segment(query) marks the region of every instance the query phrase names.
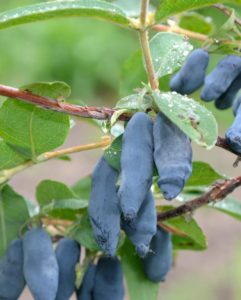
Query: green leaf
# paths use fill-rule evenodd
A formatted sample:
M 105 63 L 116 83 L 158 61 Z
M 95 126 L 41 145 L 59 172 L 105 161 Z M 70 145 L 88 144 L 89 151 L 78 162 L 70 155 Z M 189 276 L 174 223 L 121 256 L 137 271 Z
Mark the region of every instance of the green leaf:
M 211 18 L 207 18 L 204 16 L 198 13 L 194 12 L 190 12 L 181 16 L 179 23 L 179 26 L 185 29 L 207 35 L 211 34 L 214 29 L 214 25 L 212 22 Z
M 0 142 L 0 170 L 8 169 L 13 168 L 26 162 L 26 158 L 24 157 L 19 153 L 13 150 L 11 146 L 10 146 L 2 140 Z
M 19 237 L 20 232 L 22 227 L 29 219 L 29 215 L 27 206 L 25 201 L 23 197 L 16 193 L 10 186 L 6 185 L 0 192 L 0 251 L 0 257 L 4 255 L 4 253 L 11 241 Z
M 99 251 L 100 249 L 98 245 L 95 240 L 91 225 L 89 219 L 87 215 L 82 215 L 78 223 L 77 221 L 69 230 L 68 235 L 72 238 L 79 242 L 82 246 L 92 251 Z
M 87 207 L 88 203 L 83 199 L 78 199 L 77 195 L 70 189 L 64 184 L 60 182 L 49 180 L 44 180 L 37 186 L 36 191 L 36 199 L 40 205 L 42 213 L 47 213 L 54 217 L 62 218 L 71 220 L 74 219 L 77 212 L 76 210 Z
M 209 204 L 209 205 L 210 208 L 214 208 L 235 218 L 239 220 L 241 220 L 241 203 L 237 201 L 233 198 L 231 197 L 227 197 L 227 198 L 221 201 L 214 204 Z
M 175 92 L 171 92 L 161 93 L 158 91 L 153 91 L 153 96 L 156 103 L 160 110 L 174 123 L 195 142 L 200 145 L 204 146 L 208 149 L 212 148 L 215 144 L 217 139 L 218 134 L 217 123 L 214 116 L 210 111 L 200 104 L 192 99 L 186 96 L 181 95 Z
M 76 182 L 72 188 L 73 191 L 79 198 L 84 199 L 88 199 L 90 198 L 91 186 L 91 176 L 87 176 L 82 178 L 77 182 Z
M 124 135 L 121 135 L 115 139 L 110 146 L 110 147 L 105 150 L 104 155 L 105 158 L 108 162 L 114 169 L 119 170 L 121 169 L 120 164 L 120 160 L 122 145 L 122 136 Z
M 161 0 L 157 10 L 156 16 L 156 20 L 158 21 L 164 19 L 168 17 L 188 10 L 192 10 L 207 6 L 210 6 L 214 4 L 220 3 L 220 0 L 198 0 L 200 1 L 194 0 L 175 0 L 177 1 L 169 0 Z M 235 3 L 240 4 L 240 0 L 227 0 L 223 2 L 231 3 Z
M 26 103 L 13 99 L 7 99 L 0 108 L 0 136 L 7 142 L 14 145 L 17 150 L 30 158 L 34 159 L 41 153 L 52 150 L 63 144 L 69 131 L 69 116 L 56 112 L 44 109 L 34 105 Z M 51 83 L 38 83 L 23 87 L 31 92 L 42 96 L 46 96 L 51 98 L 66 97 L 69 95 L 70 91 L 69 87 L 65 84 L 60 82 L 55 82 Z
M 129 24 L 129 20 L 123 11 L 119 7 L 109 3 L 103 1 L 93 0 L 78 0 L 74 1 L 57 1 L 45 2 L 33 5 L 21 7 L 4 12 L 0 14 L 0 29 L 3 29 L 22 24 L 30 23 L 38 21 L 46 20 L 61 17 L 89 17 L 107 20 L 116 23 L 116 24 L 128 26 Z
M 188 220 L 183 216 L 179 216 L 181 217 L 176 217 L 163 222 L 163 224 L 170 228 L 175 232 L 178 233 L 173 235 L 173 245 L 174 249 L 193 250 L 205 250 L 207 247 L 207 241 L 205 236 L 202 230 L 194 219 L 192 218 Z
M 134 89 L 135 89 L 141 86 L 142 82 L 147 82 L 147 76 L 143 63 L 142 57 L 142 53 L 139 49 L 139 51 L 135 52 L 124 64 L 121 70 L 120 91 L 120 96 L 123 97 L 133 93 Z
M 42 211 L 47 212 L 52 212 L 56 210 L 61 209 L 77 210 L 82 209 L 88 207 L 88 202 L 84 200 L 80 199 L 66 199 L 62 200 L 54 200 L 49 204 L 44 206 L 42 210 Z
M 152 98 L 147 95 L 146 94 L 146 90 L 144 89 L 138 93 L 132 94 L 121 99 L 117 102 L 116 107 L 118 109 L 124 109 L 136 111 L 145 111 L 152 106 Z
M 158 295 L 159 285 L 158 283 L 154 283 L 147 279 L 145 275 L 142 267 L 141 260 L 137 255 L 134 247 L 126 237 L 124 245 L 121 249 L 121 260 L 123 268 L 125 278 L 127 283 L 129 298 L 131 300 L 156 300 Z
M 150 46 L 152 59 L 156 75 L 159 77 L 162 77 L 169 74 L 172 74 L 174 71 L 182 66 L 186 59 L 186 58 L 193 48 L 193 47 L 190 43 L 186 41 L 184 37 L 174 33 L 162 32 L 157 34 L 151 39 Z
M 209 164 L 199 161 L 194 161 L 192 165 L 193 169 L 191 177 L 189 179 L 186 184 L 186 187 L 197 186 L 207 186 L 211 184 L 215 181 L 220 179 L 224 179 L 224 176 L 221 175 L 214 170 Z

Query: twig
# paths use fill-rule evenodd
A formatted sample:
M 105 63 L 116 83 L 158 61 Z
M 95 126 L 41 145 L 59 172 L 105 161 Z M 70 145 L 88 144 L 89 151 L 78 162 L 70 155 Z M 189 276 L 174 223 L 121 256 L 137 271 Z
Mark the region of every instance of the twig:
M 139 33 L 140 41 L 144 58 L 146 66 L 149 82 L 152 89 L 153 90 L 157 90 L 159 87 L 159 83 L 157 78 L 155 72 L 152 60 L 149 42 L 148 37 L 148 31 L 146 27 L 147 23 L 147 17 L 149 4 L 149 0 L 142 0 L 141 4 L 140 23 L 141 21 Z
M 111 141 L 112 140 L 108 137 L 103 137 L 101 141 L 95 143 L 85 144 L 59 150 L 44 153 L 37 157 L 34 161 L 30 160 L 23 164 L 18 166 L 11 169 L 7 169 L 0 172 L 0 184 L 6 182 L 6 181 L 11 179 L 12 177 L 18 173 L 39 163 L 45 162 L 51 159 L 57 158 L 62 156 L 79 152 L 93 149 L 104 148 L 110 145 Z
M 227 7 L 222 4 L 214 4 L 213 7 L 219 10 L 223 13 L 229 17 L 232 15 L 232 11 L 231 9 Z M 240 19 L 236 17 L 234 21 L 237 25 L 241 26 L 241 19 Z
M 220 182 L 216 182 L 213 188 L 209 191 L 203 195 L 192 200 L 178 207 L 168 211 L 158 214 L 158 221 L 164 221 L 168 219 L 187 214 L 188 213 L 193 213 L 195 210 L 212 202 L 215 203 L 222 200 L 228 195 L 234 191 L 237 187 L 241 186 L 241 176 L 234 178 Z
M 149 6 L 149 0 L 142 0 L 141 5 L 140 21 L 140 22 L 144 29 L 145 29 L 147 21 L 148 10 Z
M 153 30 L 163 32 L 171 32 L 184 35 L 190 38 L 192 38 L 201 41 L 205 41 L 209 40 L 208 36 L 200 33 L 195 32 L 181 28 L 177 26 L 171 26 L 160 24 L 158 25 L 154 25 L 152 28 Z
M 99 142 L 76 146 L 64 149 L 44 153 L 42 156 L 43 157 L 42 161 L 45 161 L 50 159 L 57 158 L 62 156 L 79 152 L 84 151 L 100 148 L 104 148 L 110 145 L 111 143 L 111 138 L 107 136 L 104 136 L 100 142 Z
M 3 96 L 14 98 L 18 100 L 22 100 L 26 102 L 30 103 L 49 109 L 67 114 L 72 115 L 78 116 L 86 118 L 92 118 L 101 120 L 105 120 L 110 118 L 115 111 L 115 110 L 109 108 L 103 107 L 99 107 L 83 106 L 75 105 L 65 102 L 60 104 L 58 100 L 40 96 L 32 93 L 28 91 L 24 91 L 19 89 L 4 85 L 0 85 L 0 95 Z M 130 118 L 127 114 L 123 114 L 118 118 L 125 121 Z

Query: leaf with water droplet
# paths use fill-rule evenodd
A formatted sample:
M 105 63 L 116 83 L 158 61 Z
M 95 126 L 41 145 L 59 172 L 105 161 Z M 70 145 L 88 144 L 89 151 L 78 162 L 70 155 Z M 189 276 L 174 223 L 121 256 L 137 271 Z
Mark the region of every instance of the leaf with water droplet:
M 0 13 L 0 29 L 2 29 L 22 24 L 51 19 L 59 17 L 89 17 L 102 19 L 110 21 L 123 26 L 129 26 L 129 20 L 125 13 L 117 6 L 113 4 L 104 1 L 94 0 L 78 0 L 76 1 L 57 1 L 45 2 L 32 5 L 26 6 L 21 7 L 4 12 Z
M 220 0 L 198 0 L 200 1 L 194 0 L 174 0 L 176 1 L 170 0 L 161 0 L 163 1 L 159 1 L 159 4 L 157 9 L 156 18 L 157 21 L 164 19 L 165 19 L 170 16 L 175 15 L 182 12 L 199 8 L 207 6 L 210 6 L 217 3 L 220 3 Z M 226 0 L 225 2 L 235 3 L 240 4 L 240 0 Z
M 121 109 L 125 109 L 135 111 L 146 111 L 147 109 L 152 107 L 152 98 L 147 95 L 145 88 L 138 93 L 132 94 L 125 97 L 119 100 L 116 105 L 116 108 Z
M 120 161 L 122 146 L 122 136 L 124 135 L 121 135 L 117 137 L 112 143 L 105 151 L 104 156 L 105 158 L 111 166 L 115 169 L 120 171 L 121 167 L 120 165 Z
M 159 77 L 161 77 L 172 73 L 179 68 L 180 68 L 185 61 L 187 56 L 191 51 L 193 47 L 189 42 L 185 40 L 183 36 L 173 33 L 164 32 L 156 34 L 151 40 L 150 46 L 153 63 L 156 74 Z
M 217 139 L 218 133 L 217 123 L 214 116 L 210 111 L 200 104 L 192 99 L 186 96 L 181 95 L 175 92 L 160 93 L 160 91 L 154 91 L 153 96 L 156 103 L 160 110 L 174 123 L 196 143 L 209 149 L 215 145 Z

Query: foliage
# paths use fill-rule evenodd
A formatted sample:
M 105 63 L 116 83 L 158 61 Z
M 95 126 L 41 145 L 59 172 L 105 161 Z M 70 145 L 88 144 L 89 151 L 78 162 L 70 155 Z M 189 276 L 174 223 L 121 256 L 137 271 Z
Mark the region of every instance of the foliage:
M 120 161 L 122 146 L 122 134 L 115 137 L 110 134 L 114 126 L 122 124 L 120 120 L 123 114 L 129 116 L 138 111 L 144 111 L 153 119 L 160 110 L 185 133 L 197 145 L 210 149 L 214 147 L 218 136 L 218 124 L 212 112 L 205 106 L 190 97 L 166 90 L 163 82 L 181 67 L 190 51 L 200 43 L 188 41 L 181 34 L 170 32 L 160 32 L 154 35 L 153 25 L 163 24 L 167 26 L 166 19 L 174 15 L 181 29 L 207 35 L 203 45 L 214 54 L 240 54 L 240 30 L 235 21 L 238 15 L 234 9 L 230 18 L 225 18 L 221 31 L 216 31 L 220 25 L 215 20 L 207 21 L 207 10 L 202 8 L 220 2 L 213 0 L 204 0 L 200 1 L 184 0 L 173 1 L 169 0 L 151 1 L 147 23 L 149 31 L 153 33 L 150 42 L 150 51 L 155 75 L 161 84 L 159 90 L 153 90 L 148 82 L 148 66 L 143 57 L 143 50 L 136 47 L 135 31 L 141 32 L 139 17 L 140 1 L 129 1 L 79 0 L 77 1 L 54 1 L 37 3 L 7 10 L 0 14 L 0 37 L 5 28 L 14 28 L 6 34 L 16 36 L 19 30 L 16 26 L 56 18 L 56 28 L 60 24 L 57 18 L 72 17 L 89 17 L 89 21 L 75 21 L 74 26 L 69 22 L 67 27 L 76 33 L 63 32 L 63 39 L 77 40 L 79 30 L 74 27 L 83 25 L 83 31 L 80 30 L 83 42 L 72 54 L 70 61 L 63 55 L 65 49 L 56 49 L 50 34 L 47 39 L 53 47 L 52 57 L 59 56 L 54 64 L 59 66 L 50 70 L 48 78 L 52 80 L 59 80 L 58 72 L 63 68 L 66 74 L 59 77 L 69 79 L 75 86 L 74 97 L 76 97 L 78 77 L 84 90 L 81 96 L 106 96 L 104 88 L 108 87 L 108 97 L 120 95 L 115 104 L 116 112 L 103 126 L 97 126 L 111 137 L 112 143 L 104 152 L 105 158 L 113 168 L 120 171 Z M 24 196 L 18 194 L 9 185 L 9 179 L 22 170 L 49 159 L 50 150 L 54 158 L 68 158 L 68 156 L 58 155 L 57 148 L 63 145 L 71 131 L 72 117 L 66 114 L 61 113 L 15 99 L 9 98 L 3 100 L 0 109 L 0 248 L 0 257 L 4 255 L 12 240 L 21 236 L 29 226 L 34 226 L 41 221 L 48 227 L 56 219 L 63 223 L 64 230 L 59 231 L 59 235 L 68 235 L 77 241 L 86 248 L 87 258 L 91 260 L 100 250 L 94 238 L 87 212 L 91 188 L 91 176 L 81 178 L 72 188 L 61 182 L 46 180 L 40 182 L 36 189 L 37 206 L 33 206 Z M 123 234 L 118 246 L 118 253 L 121 259 L 128 288 L 130 299 L 156 299 L 159 286 L 149 281 L 144 274 L 141 263 L 128 239 Z M 178 216 L 158 224 L 171 232 L 174 250 L 206 250 L 207 242 L 204 232 L 194 217 Z M 214 181 L 226 178 L 205 162 L 193 161 L 193 172 L 182 193 L 177 200 L 188 201 L 204 192 Z M 60 80 L 50 82 L 36 82 L 20 87 L 21 91 L 45 97 L 50 101 L 55 101 L 59 107 L 66 102 L 71 93 L 70 86 Z M 229 197 L 223 201 L 207 206 L 211 209 L 225 213 L 239 220 L 241 219 L 241 206 L 235 199 Z M 98 26 L 108 32 L 108 23 L 121 26 L 108 35 L 109 40 L 104 43 L 105 39 L 91 38 L 90 31 L 88 38 L 84 37 L 88 27 L 98 32 Z M 158 213 L 174 208 L 166 205 L 156 186 L 156 169 L 153 178 L 154 195 L 162 201 L 155 201 Z M 79 70 L 82 66 L 88 69 L 88 63 L 93 67 L 83 76 Z M 0 53 L 8 58 L 6 65 L 12 58 L 0 45 Z M 41 35 L 41 29 L 35 25 L 30 30 Z M 121 38 L 117 47 L 113 46 L 117 40 L 116 35 L 117 31 Z M 115 63 L 111 61 L 115 51 L 119 51 Z M 40 55 L 44 68 L 48 68 L 48 63 Z M 30 38 L 34 38 L 27 27 L 22 32 L 28 33 Z M 227 2 L 234 4 L 240 4 L 239 0 Z M 16 48 L 8 50 L 16 55 Z M 95 44 L 104 44 L 100 50 Z M 101 19 L 105 24 L 91 19 Z M 57 35 L 53 25 L 53 37 Z M 108 53 L 104 53 L 107 42 Z M 17 70 L 11 65 L 12 72 Z M 120 82 L 116 83 L 120 74 Z M 78 104 L 83 102 L 75 99 Z M 99 94 L 94 90 L 101 90 Z

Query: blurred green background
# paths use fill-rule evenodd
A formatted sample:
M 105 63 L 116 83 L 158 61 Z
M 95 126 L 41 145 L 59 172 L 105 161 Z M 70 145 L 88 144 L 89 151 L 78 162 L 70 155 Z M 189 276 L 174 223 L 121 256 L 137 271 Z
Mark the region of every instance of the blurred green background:
M 0 83 L 16 87 L 38 81 L 52 81 L 59 80 L 64 81 L 72 87 L 71 100 L 77 103 L 81 101 L 87 104 L 103 106 L 113 106 L 118 99 L 119 82 L 122 64 L 139 47 L 137 34 L 101 21 L 75 18 L 76 19 L 59 19 L 21 26 L 5 30 L 0 32 Z M 159 300 L 189 300 L 193 299 L 202 300 L 214 300 L 241 299 L 241 293 L 239 280 L 241 273 L 241 246 L 238 242 L 241 231 L 241 227 L 239 223 L 227 216 L 204 209 L 196 215 L 206 233 L 210 242 L 210 248 L 205 252 L 200 253 L 182 252 L 179 256 L 175 267 L 171 272 L 166 283 L 161 284 Z M 95 151 L 88 154 L 83 154 L 72 163 L 58 161 L 39 166 L 17 176 L 12 182 L 17 187 L 17 191 L 27 194 L 30 198 L 34 198 L 34 187 L 40 179 L 52 178 L 72 183 L 84 175 L 89 173 L 101 152 Z M 195 146 L 195 159 L 202 160 L 209 162 L 221 172 L 230 175 L 238 174 L 238 169 L 233 170 L 232 165 L 234 157 L 230 154 L 218 149 L 208 152 Z M 81 135 L 80 130 L 84 128 L 85 136 L 81 141 L 94 141 L 100 133 L 92 129 L 80 122 L 71 135 L 70 140 L 76 144 Z M 220 113 L 216 111 L 212 103 L 207 106 L 217 115 L 221 134 L 233 120 L 231 110 Z M 1 11 L 23 5 L 36 3 L 41 1 L 27 0 L 1 0 L 0 5 Z M 219 27 L 225 19 L 224 16 L 215 10 L 209 8 L 201 11 L 214 18 Z M 213 56 L 210 70 L 221 57 Z M 30 295 L 24 294 L 21 299 L 31 299 Z M 198 100 L 198 92 L 194 97 Z

